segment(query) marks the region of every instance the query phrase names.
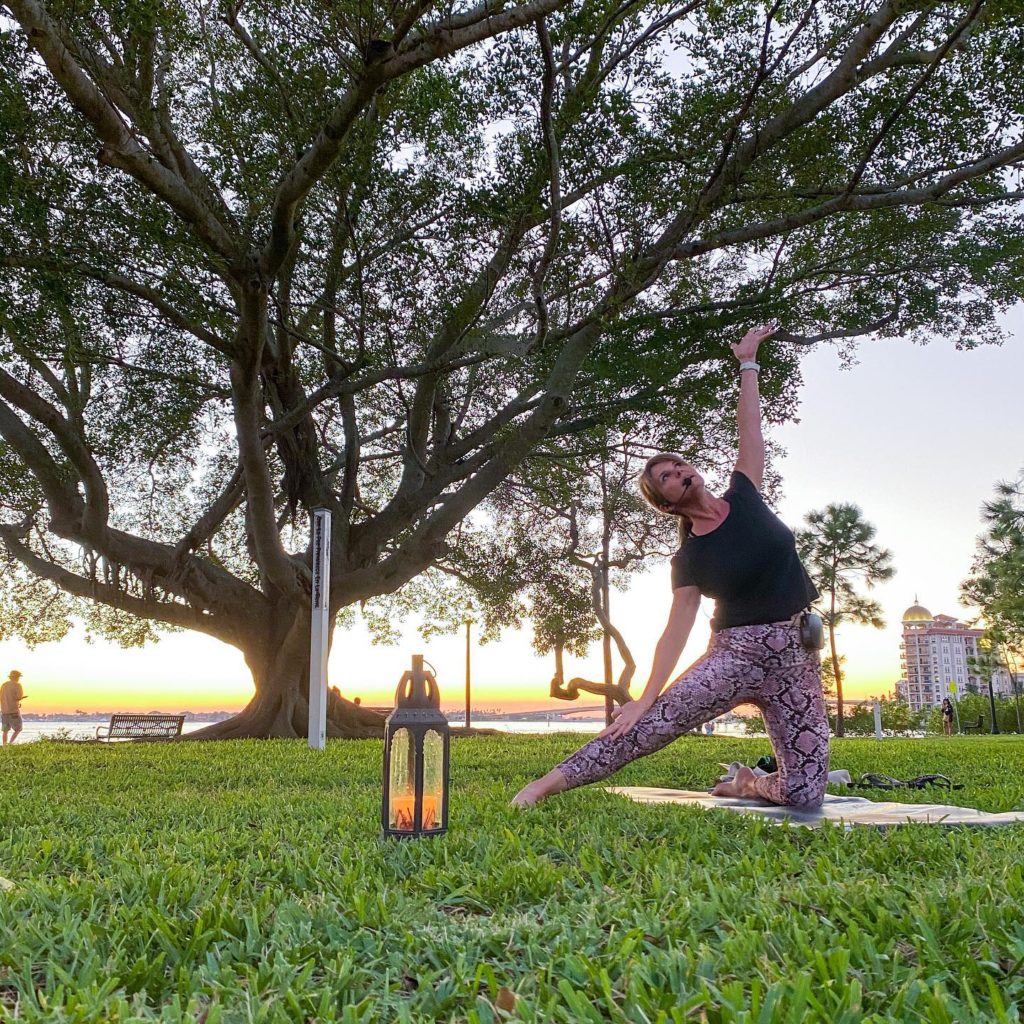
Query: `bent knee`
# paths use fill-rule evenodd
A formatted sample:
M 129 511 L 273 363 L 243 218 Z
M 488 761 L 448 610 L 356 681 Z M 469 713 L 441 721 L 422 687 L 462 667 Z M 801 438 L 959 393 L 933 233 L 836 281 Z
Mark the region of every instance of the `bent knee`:
M 784 805 L 794 808 L 796 810 L 805 810 L 810 811 L 820 809 L 824 801 L 824 794 L 817 796 L 810 796 L 793 798 L 786 801 Z
M 782 787 L 781 797 L 783 805 L 792 807 L 799 810 L 816 810 L 822 806 L 825 795 L 825 782 L 819 783 L 809 780 L 786 780 L 789 784 Z

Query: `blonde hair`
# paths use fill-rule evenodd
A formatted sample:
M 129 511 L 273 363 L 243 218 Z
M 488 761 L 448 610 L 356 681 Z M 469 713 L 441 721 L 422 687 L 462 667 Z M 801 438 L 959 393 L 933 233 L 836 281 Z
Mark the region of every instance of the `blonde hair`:
M 638 478 L 639 489 L 645 500 L 659 513 L 676 517 L 679 522 L 679 539 L 682 544 L 692 531 L 692 520 L 686 515 L 677 510 L 665 497 L 658 488 L 654 480 L 653 469 L 658 463 L 667 462 L 678 465 L 690 465 L 679 454 L 665 452 L 649 458 Z

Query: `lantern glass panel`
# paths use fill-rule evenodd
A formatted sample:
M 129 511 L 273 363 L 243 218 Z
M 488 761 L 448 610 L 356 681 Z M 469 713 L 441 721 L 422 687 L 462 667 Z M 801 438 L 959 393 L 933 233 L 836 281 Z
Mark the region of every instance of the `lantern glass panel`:
M 444 818 L 444 777 L 443 773 L 444 741 L 440 732 L 431 729 L 426 731 L 423 740 L 423 801 L 422 824 L 424 829 L 439 828 Z
M 409 728 L 400 728 L 394 733 L 390 750 L 389 781 L 389 827 L 399 831 L 412 831 L 414 826 L 415 788 L 415 746 Z

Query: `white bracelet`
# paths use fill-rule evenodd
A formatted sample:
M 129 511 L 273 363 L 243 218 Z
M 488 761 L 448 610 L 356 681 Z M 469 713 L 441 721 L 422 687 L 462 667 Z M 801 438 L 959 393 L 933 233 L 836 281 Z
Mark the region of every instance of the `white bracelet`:
M 740 363 L 740 371 L 749 370 L 760 371 L 760 365 L 754 361 L 745 361 Z

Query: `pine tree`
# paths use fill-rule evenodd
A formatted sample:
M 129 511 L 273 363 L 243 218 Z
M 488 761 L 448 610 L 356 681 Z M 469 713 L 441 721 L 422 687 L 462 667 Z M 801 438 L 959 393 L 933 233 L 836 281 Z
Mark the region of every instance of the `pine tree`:
M 805 517 L 807 529 L 797 531 L 797 545 L 802 559 L 822 594 L 822 616 L 829 634 L 832 669 L 838 703 L 836 735 L 844 736 L 843 701 L 843 673 L 835 638 L 836 627 L 843 622 L 854 622 L 883 628 L 884 621 L 879 603 L 857 592 L 856 585 L 861 584 L 869 589 L 879 582 L 891 579 L 896 572 L 891 563 L 891 552 L 873 543 L 877 529 L 863 517 L 861 509 L 853 504 L 828 504 L 824 510 L 809 512 Z

